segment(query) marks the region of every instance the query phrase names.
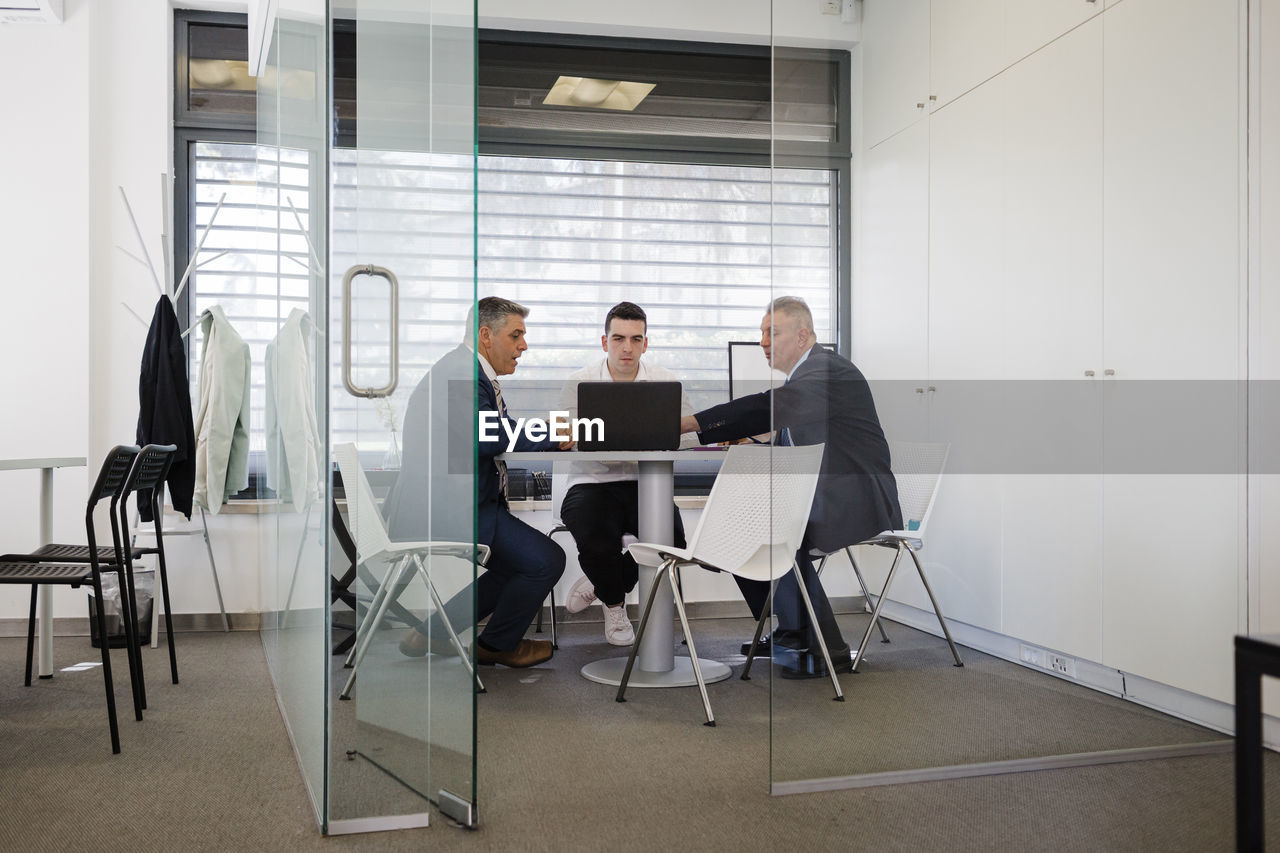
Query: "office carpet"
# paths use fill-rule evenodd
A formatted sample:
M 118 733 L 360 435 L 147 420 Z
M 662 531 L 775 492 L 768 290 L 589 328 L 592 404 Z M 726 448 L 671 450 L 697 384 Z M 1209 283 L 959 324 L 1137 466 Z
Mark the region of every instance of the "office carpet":
M 866 673 L 843 678 L 849 702 L 833 703 L 816 682 L 776 684 L 774 709 L 783 723 L 841 728 L 816 749 L 800 736 L 769 737 L 770 691 L 764 669 L 748 683 L 734 678 L 710 687 L 718 727 L 701 726 L 701 705 L 694 690 L 633 691 L 624 705 L 613 702 L 612 689 L 578 677 L 579 664 L 609 653 L 594 624 L 568 626 L 554 662 L 531 670 L 482 669 L 489 691 L 479 698 L 480 830 L 468 833 L 435 814 L 431 828 L 325 839 L 320 834 L 273 693 L 257 634 L 185 634 L 178 637 L 182 685 L 168 683 L 165 648 L 146 651 L 149 709 L 143 722 L 132 720 L 124 654 L 114 655 L 123 753 L 111 756 L 98 667 L 22 687 L 23 640 L 0 640 L 0 850 L 90 850 L 108 846 L 140 850 L 399 849 L 485 850 L 797 849 L 1210 850 L 1233 846 L 1232 760 L 1229 754 L 770 798 L 768 776 L 822 775 L 836 742 L 855 744 L 844 756 L 878 753 L 860 769 L 872 769 L 892 754 L 905 767 L 925 752 L 892 731 L 934 732 L 949 761 L 987 755 L 1017 726 L 1053 732 L 1034 746 L 1110 742 L 1202 740 L 1204 731 L 1096 694 L 1080 695 L 1073 685 L 964 650 L 966 668 L 954 669 L 942 643 L 896 626 L 891 629 L 898 650 L 868 657 Z M 733 662 L 743 620 L 705 620 L 694 623 L 702 655 Z M 58 638 L 55 665 L 61 668 L 97 658 L 84 638 Z M 1269 836 L 1280 839 L 1280 785 L 1271 785 L 1267 799 Z M 379 771 L 354 758 L 355 789 L 376 788 Z M 894 673 L 909 698 L 869 716 L 887 702 Z M 337 709 L 332 724 L 340 741 L 347 725 Z M 1053 706 L 1060 710 L 1050 726 L 1035 720 Z M 969 678 L 970 689 L 951 690 L 951 677 Z M 916 668 L 923 671 L 921 687 L 906 686 Z M 1268 773 L 1274 778 L 1280 758 L 1268 755 Z M 1019 736 L 1012 758 L 1033 743 Z

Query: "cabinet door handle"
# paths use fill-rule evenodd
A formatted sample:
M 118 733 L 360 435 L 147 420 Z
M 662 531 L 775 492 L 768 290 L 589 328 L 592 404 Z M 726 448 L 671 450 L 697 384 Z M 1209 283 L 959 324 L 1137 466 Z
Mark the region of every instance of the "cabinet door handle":
M 1114 376 L 1117 372 L 1113 369 L 1104 369 L 1104 376 Z
M 938 98 L 937 99 L 937 95 L 929 95 L 928 100 L 931 102 L 936 102 Z
M 924 109 L 925 105 L 926 104 L 922 102 L 918 102 L 916 105 L 917 110 L 918 109 Z
M 1084 370 L 1084 376 L 1091 378 L 1095 376 L 1095 370 Z
M 922 387 L 918 387 L 916 388 L 915 389 L 915 393 L 919 394 L 923 394 L 925 389 Z
M 937 391 L 936 386 L 928 386 L 927 391 L 931 393 Z

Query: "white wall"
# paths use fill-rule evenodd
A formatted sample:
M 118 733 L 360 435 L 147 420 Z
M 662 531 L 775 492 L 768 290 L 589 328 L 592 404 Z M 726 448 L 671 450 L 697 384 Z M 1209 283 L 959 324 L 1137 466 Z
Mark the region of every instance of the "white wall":
M 69 0 L 62 25 L 0 26 L 0 68 L 7 129 L 0 136 L 0 253 L 7 271 L 0 279 L 5 308 L 0 317 L 0 394 L 6 402 L 6 418 L 0 429 L 0 458 L 89 455 L 89 427 L 86 416 L 91 384 L 86 368 L 89 358 L 91 252 L 90 245 L 90 18 L 87 0 Z M 0 472 L 0 549 L 11 551 L 38 546 L 38 472 Z M 55 473 L 55 536 L 82 537 L 86 470 L 65 468 Z M 16 593 L 0 598 L 0 616 L 26 615 L 26 595 Z

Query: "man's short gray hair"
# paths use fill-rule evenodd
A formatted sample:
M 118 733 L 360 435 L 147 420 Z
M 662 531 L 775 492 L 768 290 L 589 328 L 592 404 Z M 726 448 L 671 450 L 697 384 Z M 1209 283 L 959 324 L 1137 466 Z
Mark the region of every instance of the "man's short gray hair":
M 802 298 L 791 296 L 780 296 L 771 301 L 766 310 L 768 314 L 780 313 L 790 318 L 796 322 L 797 328 L 806 329 L 812 333 L 814 329 L 812 314 L 808 306 Z
M 517 315 L 523 318 L 527 317 L 530 309 L 513 301 L 499 297 L 490 296 L 480 300 L 478 304 L 478 327 L 488 327 L 494 332 L 499 332 L 505 327 L 508 316 Z

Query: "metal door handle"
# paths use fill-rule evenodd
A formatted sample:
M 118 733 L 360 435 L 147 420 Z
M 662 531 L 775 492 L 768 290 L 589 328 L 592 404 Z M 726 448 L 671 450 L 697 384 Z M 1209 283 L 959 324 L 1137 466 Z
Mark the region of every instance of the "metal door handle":
M 1114 376 L 1116 372 L 1114 369 L 1107 369 L 1103 371 L 1105 376 Z
M 386 268 L 369 264 L 352 266 L 344 275 L 342 286 L 343 294 L 343 335 L 342 364 L 343 382 L 348 392 L 354 396 L 368 398 L 388 397 L 394 392 L 398 384 L 398 280 L 393 272 Z M 384 277 L 390 285 L 391 308 L 390 319 L 390 378 L 386 385 L 379 387 L 358 387 L 352 382 L 351 286 L 353 279 L 359 275 Z
M 1095 377 L 1095 371 L 1093 370 L 1084 370 L 1084 377 Z

